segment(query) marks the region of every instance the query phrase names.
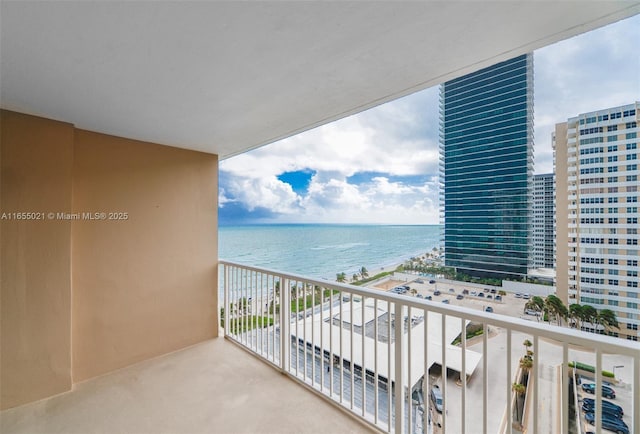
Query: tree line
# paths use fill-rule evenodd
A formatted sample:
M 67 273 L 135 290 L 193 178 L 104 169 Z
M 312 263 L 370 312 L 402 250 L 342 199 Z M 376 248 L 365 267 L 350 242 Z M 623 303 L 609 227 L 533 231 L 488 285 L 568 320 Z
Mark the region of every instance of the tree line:
M 544 298 L 537 296 L 533 296 L 525 305 L 525 309 L 533 310 L 543 316 L 543 321 L 546 317 L 551 323 L 551 318 L 554 318 L 558 325 L 562 325 L 563 320 L 572 326 L 581 329 L 584 322 L 596 326 L 602 326 L 604 330 L 609 331 L 619 328 L 617 317 L 614 311 L 607 309 L 598 310 L 590 305 L 583 305 L 576 303 L 572 304 L 567 307 L 559 297 L 551 294 Z

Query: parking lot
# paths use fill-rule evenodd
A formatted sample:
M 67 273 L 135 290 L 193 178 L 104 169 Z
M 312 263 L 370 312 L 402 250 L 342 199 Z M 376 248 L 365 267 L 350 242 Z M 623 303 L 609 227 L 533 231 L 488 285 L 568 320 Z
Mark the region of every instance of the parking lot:
M 420 278 L 416 276 L 415 280 L 407 282 L 399 280 L 389 280 L 375 284 L 375 288 L 389 291 L 396 287 L 407 286 L 411 289 L 405 293 L 410 296 L 412 288 L 417 291 L 416 296 L 423 298 L 431 297 L 431 301 L 448 303 L 454 305 L 483 310 L 489 307 L 496 313 L 536 321 L 537 317 L 533 315 L 524 315 L 524 309 L 527 299 L 519 297 L 511 293 L 501 296 L 502 300 L 495 301 L 495 298 L 500 289 L 484 289 L 460 282 L 445 282 L 437 281 L 427 278 Z M 464 298 L 459 299 L 460 295 Z M 472 295 L 475 291 L 476 295 Z
M 606 397 L 603 395 L 602 400 L 610 403 L 609 405 L 603 404 L 608 408 L 602 411 L 607 413 L 603 420 L 603 429 L 614 432 L 618 432 L 622 434 L 627 434 L 631 431 L 624 428 L 631 426 L 632 421 L 631 419 L 632 415 L 630 410 L 632 402 L 631 391 L 623 385 L 619 386 L 616 384 L 606 383 L 606 387 L 613 389 L 616 398 Z M 582 410 L 582 406 L 586 399 L 591 399 L 595 400 L 595 394 L 591 393 L 589 386 L 593 384 L 593 379 L 586 377 L 580 377 L 580 384 L 577 389 L 578 397 L 578 405 L 576 410 L 580 412 L 580 418 L 583 428 L 583 432 L 595 432 L 595 428 L 588 419 L 586 411 Z M 611 410 L 617 406 L 623 409 L 622 417 L 614 411 Z M 609 419 L 614 419 L 614 425 L 607 426 L 605 420 L 609 415 Z M 618 424 L 615 421 L 617 418 L 623 422 L 622 426 L 615 428 Z

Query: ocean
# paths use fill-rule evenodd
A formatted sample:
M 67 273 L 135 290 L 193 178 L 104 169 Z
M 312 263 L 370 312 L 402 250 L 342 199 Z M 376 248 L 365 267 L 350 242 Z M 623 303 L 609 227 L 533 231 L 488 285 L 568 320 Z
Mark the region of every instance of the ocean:
M 219 226 L 219 259 L 286 272 L 305 275 L 311 277 L 335 280 L 337 272 L 345 272 L 349 277 L 364 265 L 372 276 L 382 268 L 403 262 L 407 259 L 430 251 L 439 245 L 441 226 L 435 225 L 419 226 L 379 225 L 270 224 L 266 225 Z

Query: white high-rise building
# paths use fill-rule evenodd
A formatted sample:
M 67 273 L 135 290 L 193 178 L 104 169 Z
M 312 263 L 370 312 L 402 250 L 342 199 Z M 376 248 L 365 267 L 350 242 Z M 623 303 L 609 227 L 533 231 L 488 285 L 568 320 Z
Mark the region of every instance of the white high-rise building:
M 533 251 L 532 268 L 538 268 L 554 269 L 555 249 L 555 203 L 554 198 L 555 189 L 554 185 L 555 181 L 553 172 L 548 174 L 540 174 L 534 175 L 533 182 L 533 206 L 532 221 L 533 235 L 532 239 Z
M 572 303 L 588 304 L 599 310 L 610 309 L 616 313 L 620 326 L 618 330 L 609 330 L 610 334 L 637 341 L 640 323 L 638 263 L 640 259 L 638 241 L 638 186 L 638 123 L 640 116 L 640 102 L 632 104 L 581 114 L 557 125 L 554 139 L 557 198 L 557 283 L 559 295 Z M 593 331 L 603 332 L 602 328 L 588 324 L 584 327 Z

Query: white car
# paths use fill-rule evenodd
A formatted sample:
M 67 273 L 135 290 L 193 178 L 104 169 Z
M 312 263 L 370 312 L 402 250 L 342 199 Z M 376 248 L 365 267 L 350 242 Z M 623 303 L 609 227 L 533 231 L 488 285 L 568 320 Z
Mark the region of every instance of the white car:
M 471 291 L 470 294 L 472 296 L 477 296 L 477 291 Z

